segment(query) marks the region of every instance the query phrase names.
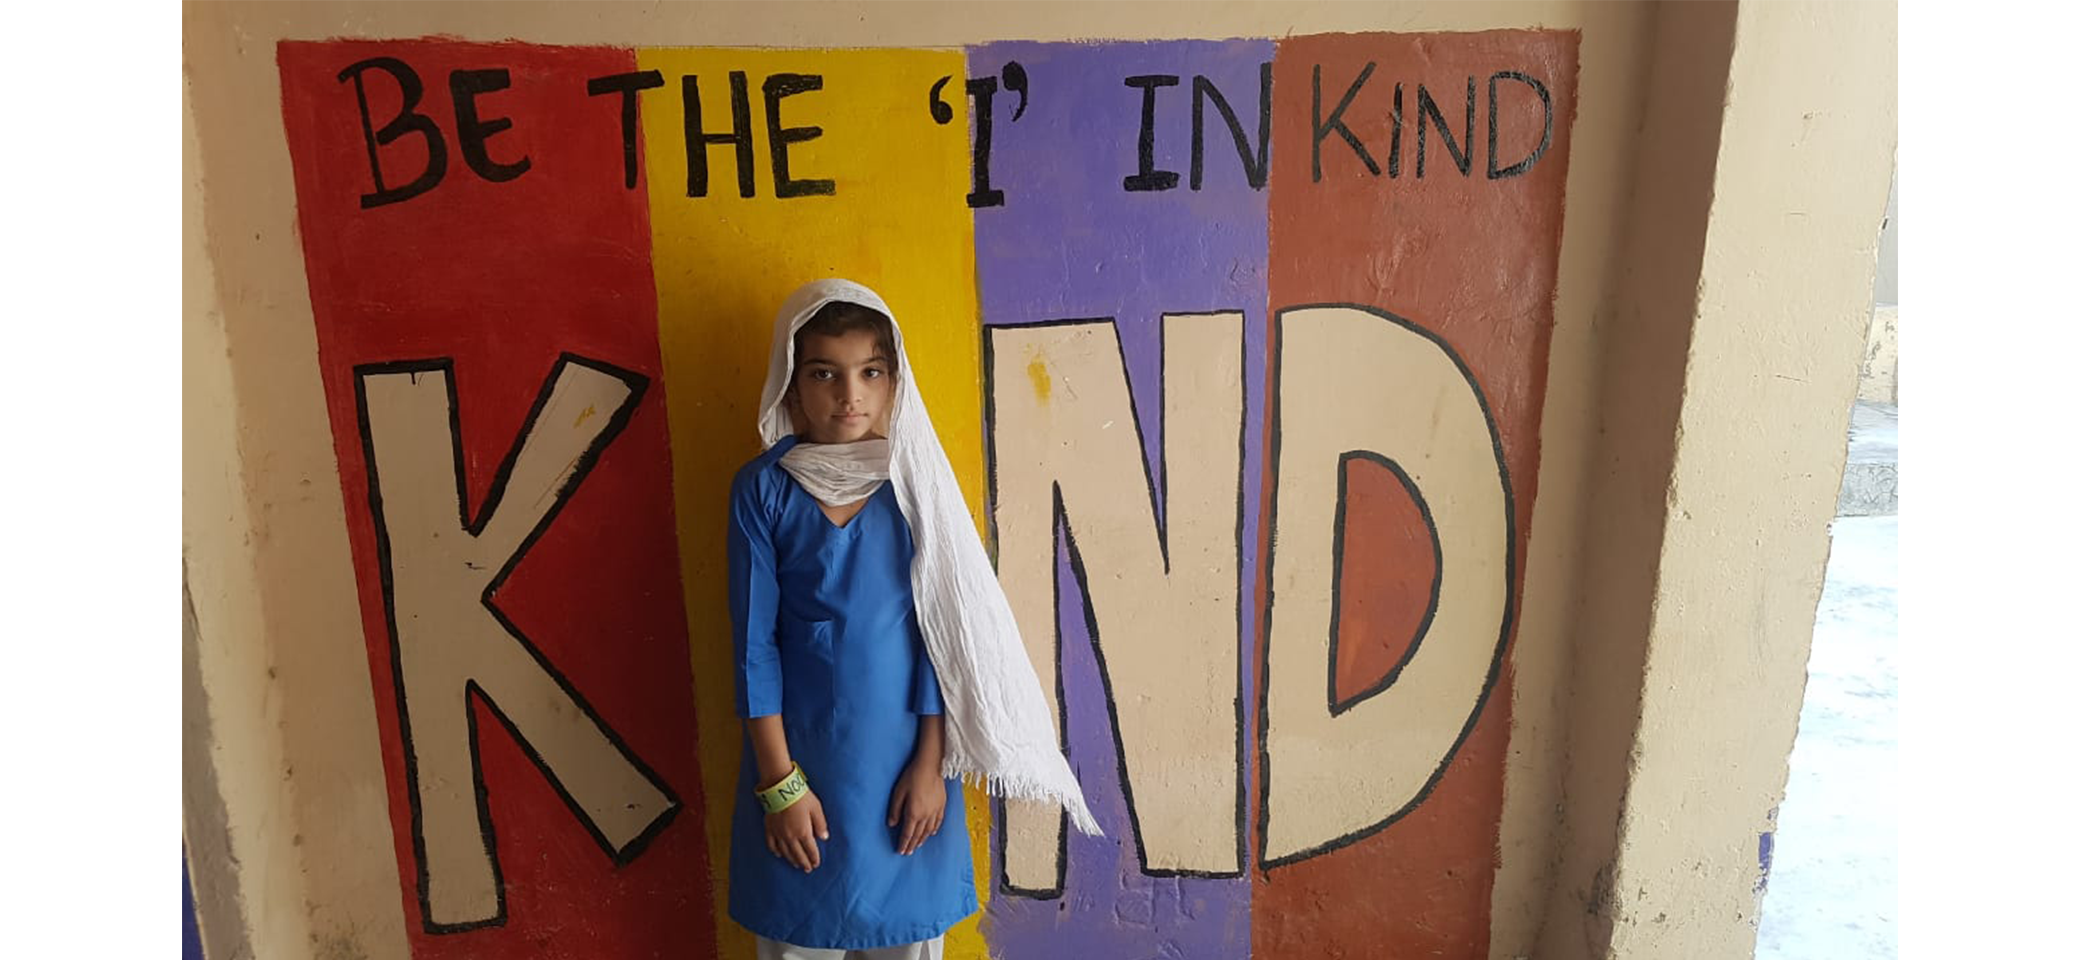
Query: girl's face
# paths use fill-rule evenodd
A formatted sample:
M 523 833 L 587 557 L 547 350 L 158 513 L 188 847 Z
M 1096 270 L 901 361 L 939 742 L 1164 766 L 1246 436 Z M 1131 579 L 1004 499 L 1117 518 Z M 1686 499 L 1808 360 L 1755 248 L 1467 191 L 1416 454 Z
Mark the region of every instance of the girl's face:
M 809 335 L 803 338 L 788 396 L 789 410 L 802 441 L 821 444 L 844 443 L 885 436 L 893 385 L 891 358 L 882 355 L 872 331 L 856 330 L 835 336 Z

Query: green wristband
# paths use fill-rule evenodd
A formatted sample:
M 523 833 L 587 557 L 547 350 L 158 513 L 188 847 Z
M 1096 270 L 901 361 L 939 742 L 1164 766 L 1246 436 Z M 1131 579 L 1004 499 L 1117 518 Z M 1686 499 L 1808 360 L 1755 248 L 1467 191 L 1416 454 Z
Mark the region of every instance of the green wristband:
M 788 775 L 772 787 L 762 790 L 756 791 L 756 795 L 767 814 L 777 813 L 788 808 L 801 799 L 808 791 L 808 785 L 804 773 L 797 762 Z

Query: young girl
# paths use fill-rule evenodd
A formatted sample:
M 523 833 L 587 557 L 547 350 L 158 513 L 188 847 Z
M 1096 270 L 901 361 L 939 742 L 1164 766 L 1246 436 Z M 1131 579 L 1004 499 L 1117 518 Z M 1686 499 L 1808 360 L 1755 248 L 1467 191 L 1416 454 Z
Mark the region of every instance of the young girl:
M 730 914 L 758 937 L 759 960 L 923 960 L 940 957 L 944 931 L 978 909 L 960 780 L 985 781 L 995 795 L 1059 803 L 1085 832 L 1097 832 L 1060 750 L 1041 690 L 917 391 L 892 313 L 874 292 L 845 280 L 810 283 L 790 297 L 778 316 L 759 422 L 766 451 L 739 471 L 732 486 L 729 531 L 729 592 L 745 749 L 732 832 Z

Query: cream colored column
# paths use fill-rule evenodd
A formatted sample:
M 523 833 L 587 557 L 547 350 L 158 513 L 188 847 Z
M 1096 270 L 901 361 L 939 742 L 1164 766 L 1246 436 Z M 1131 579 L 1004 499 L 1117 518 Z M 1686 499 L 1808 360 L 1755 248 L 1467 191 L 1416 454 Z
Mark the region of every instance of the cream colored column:
M 184 698 L 184 815 L 202 929 L 211 960 L 329 957 L 406 958 L 409 951 L 360 605 L 355 592 L 340 487 L 317 369 L 315 336 L 291 214 L 293 207 L 272 41 L 244 43 L 241 33 L 205 19 L 225 10 L 185 10 L 183 269 L 183 558 L 192 611 L 183 663 L 196 696 Z
M 1885 3 L 1751 2 L 1738 6 L 1683 384 L 1641 683 L 1639 718 L 1606 903 L 1610 958 L 1750 958 L 1754 948 L 1761 875 L 1757 846 L 1782 795 L 1804 687 L 1804 675 L 1869 309 L 1875 249 L 1896 135 L 1896 7 Z

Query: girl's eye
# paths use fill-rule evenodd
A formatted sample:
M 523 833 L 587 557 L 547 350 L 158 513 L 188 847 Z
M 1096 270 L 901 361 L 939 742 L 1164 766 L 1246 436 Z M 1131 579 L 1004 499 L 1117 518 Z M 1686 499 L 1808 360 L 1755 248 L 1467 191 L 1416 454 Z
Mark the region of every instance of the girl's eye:
M 810 375 L 813 380 L 820 381 L 827 381 L 832 379 L 833 375 L 832 371 L 821 369 L 811 371 Z
M 884 372 L 878 369 L 870 369 L 864 371 L 864 376 L 869 379 L 875 379 L 884 376 Z

